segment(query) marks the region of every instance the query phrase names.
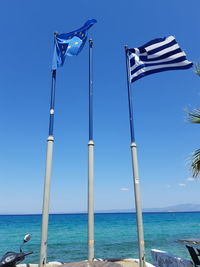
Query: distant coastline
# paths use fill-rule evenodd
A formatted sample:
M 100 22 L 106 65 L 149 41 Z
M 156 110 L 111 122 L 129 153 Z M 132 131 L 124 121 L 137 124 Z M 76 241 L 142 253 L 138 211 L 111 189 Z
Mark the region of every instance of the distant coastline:
M 174 213 L 200 213 L 200 211 L 143 211 L 143 214 L 154 214 L 161 213 L 159 214 L 167 213 L 165 214 Z M 1 213 L 0 216 L 42 216 L 42 213 L 18 213 L 11 213 L 5 214 Z M 131 214 L 131 213 L 135 214 L 137 212 L 133 211 L 129 211 L 131 212 L 125 211 L 119 211 L 121 212 L 116 211 L 110 212 L 105 211 L 103 212 L 94 212 L 95 215 L 102 214 Z M 71 212 L 68 212 L 64 213 L 49 213 L 49 215 L 87 215 L 87 212 L 77 212 L 69 213 Z
M 160 208 L 145 208 L 143 209 L 143 213 L 182 213 L 187 212 L 189 213 L 200 212 L 200 204 L 192 204 L 188 203 L 186 204 L 182 204 L 171 206 Z M 135 213 L 135 209 L 115 209 L 111 210 L 97 210 L 96 209 L 95 214 L 103 214 L 130 213 Z M 87 214 L 87 211 L 76 211 L 74 212 L 70 211 L 68 212 L 50 212 L 50 215 L 57 215 L 68 214 L 72 215 L 83 214 Z M 10 213 L 0 212 L 0 216 L 7 215 L 17 215 L 21 216 L 26 215 L 41 215 L 41 213 Z

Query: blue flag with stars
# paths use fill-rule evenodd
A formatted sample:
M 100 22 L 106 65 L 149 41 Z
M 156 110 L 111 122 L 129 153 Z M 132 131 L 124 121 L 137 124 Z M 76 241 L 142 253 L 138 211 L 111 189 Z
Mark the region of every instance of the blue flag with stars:
M 53 58 L 52 66 L 52 70 L 56 70 L 58 67 L 63 66 L 66 56 L 71 56 L 78 55 L 84 46 L 85 43 L 87 39 L 87 32 L 90 27 L 95 23 L 98 22 L 94 19 L 90 20 L 88 20 L 82 27 L 72 32 L 61 34 L 55 36 L 55 42 Z

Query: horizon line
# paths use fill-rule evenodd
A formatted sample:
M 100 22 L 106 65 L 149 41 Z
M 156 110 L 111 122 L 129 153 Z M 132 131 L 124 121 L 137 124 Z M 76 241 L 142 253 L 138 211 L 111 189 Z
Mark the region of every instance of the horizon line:
M 141 213 L 200 213 L 200 210 L 187 210 L 181 211 L 175 210 L 177 211 L 170 210 L 172 211 L 144 211 Z M 42 213 L 3 213 L 1 214 L 0 212 L 0 216 L 42 216 Z M 99 211 L 93 213 L 96 214 L 127 214 L 131 213 L 135 214 L 137 212 L 135 211 L 112 211 Z M 86 215 L 89 213 L 87 212 L 68 212 L 64 213 L 49 213 L 49 215 Z

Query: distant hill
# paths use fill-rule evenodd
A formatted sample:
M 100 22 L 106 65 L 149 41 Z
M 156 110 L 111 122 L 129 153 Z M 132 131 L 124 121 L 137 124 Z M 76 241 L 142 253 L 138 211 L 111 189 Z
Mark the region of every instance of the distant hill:
M 196 204 L 186 203 L 187 204 L 182 204 L 170 206 L 162 208 L 150 209 L 146 209 L 146 211 L 154 210 L 158 212 L 176 212 L 193 211 L 200 211 L 200 204 Z
M 182 204 L 170 206 L 159 208 L 143 208 L 143 212 L 200 212 L 200 204 L 196 204 L 186 203 L 187 204 Z M 114 209 L 110 210 L 95 210 L 95 213 L 130 213 L 135 212 L 135 209 Z M 69 211 L 65 212 L 59 211 L 61 212 L 51 212 L 51 214 L 85 214 L 88 212 L 86 211 Z M 31 213 L 27 212 L 23 213 L 12 213 L 0 212 L 0 215 L 8 215 L 21 214 L 25 215 L 32 214 L 41 214 L 39 213 Z
M 190 211 L 188 212 L 196 211 L 200 211 L 200 204 L 195 204 L 185 203 L 187 204 L 182 204 L 170 206 L 165 207 L 161 208 L 143 208 L 143 212 L 183 212 Z M 135 212 L 135 209 L 117 209 L 115 210 L 97 210 L 94 212 L 99 213 L 116 213 L 120 212 L 124 213 Z

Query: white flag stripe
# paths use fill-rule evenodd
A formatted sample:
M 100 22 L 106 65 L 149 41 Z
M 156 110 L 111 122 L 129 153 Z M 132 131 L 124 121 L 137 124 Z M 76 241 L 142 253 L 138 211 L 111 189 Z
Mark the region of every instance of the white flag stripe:
M 169 43 L 174 40 L 176 39 L 172 36 L 168 36 L 170 37 L 166 38 L 166 40 L 152 45 L 145 47 L 145 49 L 147 52 L 159 47 L 160 47 Z
M 133 74 L 132 73 L 131 78 L 135 78 L 136 77 L 140 74 L 151 70 L 166 68 L 180 67 L 188 65 L 190 62 L 188 60 L 184 60 L 184 61 L 177 63 L 170 64 L 166 64 L 155 66 L 145 67 L 139 70 Z
M 180 52 L 176 54 L 164 59 L 153 61 L 141 61 L 134 63 L 136 64 L 131 67 L 131 71 L 133 71 L 136 67 L 137 69 L 138 65 L 143 64 L 156 64 L 168 62 L 182 57 L 186 55 L 185 54 L 184 52 Z M 129 58 L 133 58 L 136 56 L 133 56 Z
M 130 59 L 136 57 L 134 56 L 138 54 L 138 56 L 147 56 L 147 53 L 141 53 L 137 52 L 139 53 L 135 52 L 137 53 L 131 53 L 131 55 L 129 55 L 129 57 Z
M 151 59 L 159 57 L 167 53 L 175 50 L 179 48 L 178 44 L 176 44 L 172 46 L 164 49 L 160 51 L 155 53 L 156 54 L 148 55 L 149 60 L 150 59 Z

